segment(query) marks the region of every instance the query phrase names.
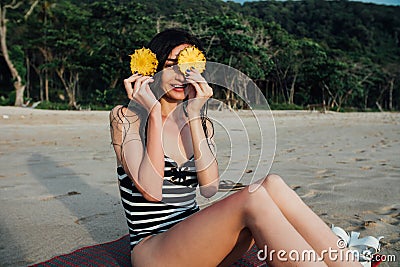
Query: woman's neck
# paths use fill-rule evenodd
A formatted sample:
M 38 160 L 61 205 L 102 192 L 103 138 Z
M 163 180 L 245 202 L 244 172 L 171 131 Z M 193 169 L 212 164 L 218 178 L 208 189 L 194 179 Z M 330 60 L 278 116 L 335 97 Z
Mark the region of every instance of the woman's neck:
M 168 99 L 162 98 L 160 99 L 161 107 L 161 114 L 164 121 L 167 118 L 171 119 L 177 122 L 183 120 L 185 120 L 185 118 L 183 110 L 183 106 L 182 101 L 168 101 Z

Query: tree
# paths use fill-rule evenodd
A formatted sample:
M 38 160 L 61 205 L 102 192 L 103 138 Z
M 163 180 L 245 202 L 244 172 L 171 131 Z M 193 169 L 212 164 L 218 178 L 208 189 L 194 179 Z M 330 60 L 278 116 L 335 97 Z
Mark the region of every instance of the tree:
M 78 108 L 76 96 L 79 89 L 79 80 L 82 73 L 85 68 L 85 63 L 88 54 L 87 35 L 80 34 L 88 31 L 87 18 L 89 14 L 86 10 L 82 9 L 68 1 L 59 1 L 52 10 L 54 19 L 48 22 L 46 34 L 41 39 L 42 44 L 38 44 L 37 48 L 41 53 L 45 59 L 45 64 L 41 67 L 53 71 L 59 79 L 67 95 L 68 102 L 68 106 L 76 109 Z
M 6 13 L 9 8 L 14 10 L 20 7 L 25 2 L 21 1 L 12 0 L 11 3 L 7 4 L 0 3 L 0 39 L 1 51 L 7 65 L 10 71 L 13 80 L 13 84 L 16 92 L 15 106 L 22 106 L 24 102 L 23 98 L 25 89 L 24 78 L 20 75 L 21 71 L 17 69 L 17 68 L 10 57 L 9 52 L 7 45 L 7 25 L 8 19 L 7 21 Z M 31 13 L 34 8 L 38 4 L 39 0 L 36 0 L 31 3 L 30 7 L 24 16 L 25 20 Z
M 377 102 L 382 109 L 399 109 L 400 81 L 398 72 L 400 59 L 400 7 L 371 5 L 346 1 L 273 1 L 251 2 L 241 5 L 237 3 L 207 0 L 203 1 L 190 0 L 182 2 L 175 0 L 148 1 L 144 0 L 130 1 L 106 0 L 102 1 L 84 0 L 3 0 L 1 5 L 2 31 L 2 48 L 1 83 L 14 91 L 14 84 L 23 88 L 26 79 L 25 96 L 28 91 L 30 98 L 40 100 L 51 100 L 63 105 L 66 100 L 71 107 L 94 105 L 108 107 L 126 100 L 121 80 L 129 75 L 129 55 L 136 49 L 146 45 L 155 33 L 170 27 L 184 28 L 202 39 L 208 60 L 225 64 L 237 69 L 256 81 L 269 100 L 278 104 L 285 103 L 304 105 L 326 101 L 330 107 L 339 110 L 349 107 L 360 109 L 377 108 Z M 216 90 L 216 96 L 232 103 L 239 101 L 231 91 Z M 241 96 L 246 85 L 243 78 L 235 81 Z M 8 91 L 2 90 L 0 97 L 12 98 Z M 22 103 L 24 93 L 18 90 L 18 102 Z
M 155 20 L 147 16 L 143 5 L 134 1 L 129 1 L 125 3 L 113 0 L 107 0 L 99 2 L 96 1 L 88 6 L 90 11 L 89 24 L 91 31 L 90 43 L 88 44 L 90 56 L 86 61 L 86 65 L 91 66 L 87 73 L 93 73 L 98 79 L 92 79 L 86 86 L 96 89 L 102 96 L 101 92 L 115 92 L 118 84 L 122 84 L 122 80 L 130 74 L 130 70 L 129 65 L 130 59 L 129 55 L 133 53 L 135 49 L 145 46 L 150 40 L 155 33 L 156 24 Z M 111 99 L 103 99 L 105 104 L 113 104 Z

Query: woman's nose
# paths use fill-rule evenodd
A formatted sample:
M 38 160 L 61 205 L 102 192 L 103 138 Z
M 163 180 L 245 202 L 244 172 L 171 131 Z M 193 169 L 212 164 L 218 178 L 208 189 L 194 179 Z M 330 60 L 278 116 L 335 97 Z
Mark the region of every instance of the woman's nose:
M 179 69 L 180 68 L 176 68 L 175 71 L 175 78 L 177 81 L 184 82 L 186 81 L 186 79 L 184 75 Z

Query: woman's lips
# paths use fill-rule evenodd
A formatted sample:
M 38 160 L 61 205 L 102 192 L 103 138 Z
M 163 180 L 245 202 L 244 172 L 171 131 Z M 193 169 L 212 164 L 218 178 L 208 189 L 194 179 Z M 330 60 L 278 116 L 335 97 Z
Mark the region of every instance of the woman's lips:
M 183 92 L 185 90 L 186 86 L 187 85 L 172 85 L 172 89 L 175 91 L 179 92 Z

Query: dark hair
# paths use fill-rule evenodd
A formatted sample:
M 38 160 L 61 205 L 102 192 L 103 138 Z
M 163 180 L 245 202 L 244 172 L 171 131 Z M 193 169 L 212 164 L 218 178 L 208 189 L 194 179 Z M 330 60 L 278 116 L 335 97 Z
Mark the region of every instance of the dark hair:
M 156 54 L 157 59 L 159 63 L 157 68 L 157 72 L 162 71 L 165 64 L 166 60 L 173 49 L 178 46 L 183 44 L 187 44 L 195 46 L 202 51 L 204 50 L 200 40 L 195 37 L 182 29 L 172 28 L 173 29 L 168 29 L 161 32 L 154 36 L 147 46 L 152 52 Z
M 184 30 L 175 28 L 171 28 L 163 31 L 154 36 L 147 46 L 156 55 L 158 62 L 157 72 L 162 71 L 169 55 L 174 48 L 183 44 L 187 44 L 195 46 L 204 53 L 203 47 L 199 39 Z M 146 147 L 147 137 L 147 127 L 148 119 L 147 121 L 148 113 L 142 106 L 135 104 L 133 105 L 126 105 L 121 108 L 127 107 L 133 110 L 140 120 L 139 131 L 143 146 Z M 202 125 L 206 138 L 210 138 L 214 135 L 214 131 L 212 123 L 207 116 L 207 102 L 203 107 L 200 113 Z M 118 119 L 121 123 L 124 119 L 120 116 L 124 116 L 122 110 L 118 112 Z M 186 109 L 187 103 L 185 98 L 182 106 L 187 117 Z M 211 132 L 209 133 L 207 129 L 207 121 L 209 121 L 211 125 Z M 151 87 L 158 85 L 156 74 L 155 81 Z M 156 97 L 161 97 L 152 89 Z M 211 142 L 208 146 L 212 146 Z

